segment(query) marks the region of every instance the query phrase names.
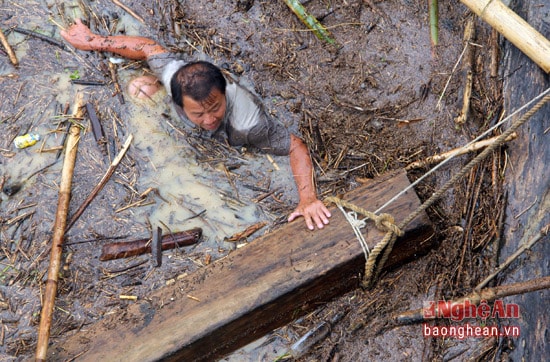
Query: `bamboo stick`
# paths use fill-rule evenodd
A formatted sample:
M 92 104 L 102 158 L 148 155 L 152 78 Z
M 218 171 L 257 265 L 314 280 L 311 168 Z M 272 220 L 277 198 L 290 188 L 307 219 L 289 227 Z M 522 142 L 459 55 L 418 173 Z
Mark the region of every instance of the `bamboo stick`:
M 102 189 L 108 181 L 116 169 L 118 165 L 126 153 L 134 136 L 131 133 L 126 140 L 121 150 L 117 155 L 100 181 L 81 205 L 71 218 L 69 222 L 67 223 L 65 233 L 71 228 L 88 206 Z
M 496 136 L 491 138 L 474 143 L 469 146 L 451 150 L 437 155 L 430 156 L 423 160 L 412 162 L 404 168 L 408 171 L 419 168 L 427 166 L 433 164 L 438 163 L 448 158 L 453 155 L 457 156 L 465 154 L 470 152 L 474 152 L 484 148 L 492 144 L 500 136 Z M 505 140 L 508 141 L 515 139 L 518 135 L 514 132 Z
M 15 53 L 10 45 L 1 28 L 0 29 L 0 41 L 4 47 L 5 48 L 10 60 L 14 66 L 18 66 L 18 60 Z
M 295 14 L 308 28 L 312 30 L 315 35 L 321 40 L 323 40 L 331 44 L 335 44 L 335 41 L 331 38 L 329 33 L 327 29 L 314 17 L 308 13 L 301 3 L 297 0 L 283 0 L 286 4 Z
M 532 27 L 523 19 L 505 5 L 499 0 L 462 0 L 460 1 L 494 28 L 544 70 L 548 74 L 550 71 L 550 41 Z
M 36 361 L 45 361 L 49 340 L 52 317 L 57 289 L 58 278 L 62 257 L 62 246 L 69 206 L 72 180 L 77 153 L 80 134 L 80 129 L 77 125 L 73 125 L 70 129 L 67 141 L 65 158 L 63 164 L 56 216 L 53 232 L 52 244 L 50 254 L 50 261 L 39 327 L 36 354 Z M 82 118 L 84 107 L 82 93 L 77 95 L 74 107 L 74 118 Z

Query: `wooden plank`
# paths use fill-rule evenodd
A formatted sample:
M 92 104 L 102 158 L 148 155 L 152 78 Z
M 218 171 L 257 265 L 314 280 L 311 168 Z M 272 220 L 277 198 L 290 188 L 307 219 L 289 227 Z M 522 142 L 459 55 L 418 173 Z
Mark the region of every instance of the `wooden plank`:
M 508 164 L 514 167 L 506 167 L 505 185 L 507 192 L 507 204 L 499 260 L 500 265 L 522 245 L 528 242 L 550 223 L 550 180 L 548 169 L 550 162 L 550 103 L 547 103 L 524 125 L 518 131 L 518 138 L 507 146 Z M 509 338 L 514 344 L 514 348 L 499 352 L 506 360 L 547 361 L 550 354 L 550 345 L 548 341 L 548 327 L 550 323 L 550 315 L 548 311 L 548 302 L 550 298 L 550 289 L 541 291 L 506 297 L 506 303 L 517 303 L 520 307 L 520 318 L 511 320 L 508 325 L 520 327 L 521 338 Z M 504 53 L 506 57 L 502 74 L 510 75 L 504 78 L 504 114 L 508 115 L 520 108 L 528 101 L 550 88 L 550 78 L 521 52 L 511 44 L 505 43 Z M 539 242 L 503 272 L 497 283 L 504 285 L 521 281 L 525 281 L 538 277 L 550 275 L 550 242 L 546 239 Z M 550 39 L 550 19 L 548 11 L 541 11 L 537 2 L 517 2 L 514 6 L 514 10 L 523 17 L 546 37 Z
M 264 335 L 325 302 L 358 286 L 364 266 L 364 256 L 351 228 L 338 209 L 333 208 L 331 222 L 324 230 L 311 232 L 304 227 L 302 220 L 287 225 L 255 241 L 191 275 L 169 290 L 158 291 L 149 301 L 142 301 L 122 313 L 97 323 L 86 332 L 81 332 L 62 344 L 51 348 L 51 359 L 64 360 L 79 355 L 78 361 L 153 361 L 157 360 L 174 361 L 211 360 L 224 355 Z M 401 171 L 369 183 L 346 195 L 345 199 L 372 211 L 410 184 L 405 172 Z M 427 216 L 423 213 L 406 228 L 406 234 L 397 243 L 386 267 L 394 267 L 430 248 L 433 229 Z M 415 192 L 409 192 L 386 209 L 398 220 L 402 220 L 420 204 Z M 384 236 L 369 223 L 365 236 L 369 245 L 373 246 Z

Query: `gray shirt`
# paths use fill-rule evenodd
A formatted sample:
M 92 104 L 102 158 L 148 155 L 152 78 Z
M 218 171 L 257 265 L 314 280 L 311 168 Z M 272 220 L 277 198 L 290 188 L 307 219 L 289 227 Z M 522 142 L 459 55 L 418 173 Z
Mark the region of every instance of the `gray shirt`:
M 226 111 L 219 129 L 213 132 L 205 132 L 213 138 L 225 134 L 230 145 L 235 146 L 253 146 L 264 152 L 276 155 L 288 155 L 290 150 L 290 133 L 286 127 L 266 113 L 260 100 L 250 91 L 232 79 L 227 79 L 226 95 Z M 187 63 L 176 54 L 172 53 L 163 53 L 152 56 L 147 59 L 148 65 L 164 85 L 171 98 L 170 81 L 179 68 Z M 187 117 L 182 108 L 172 102 L 178 114 L 185 124 L 191 127 L 197 127 Z

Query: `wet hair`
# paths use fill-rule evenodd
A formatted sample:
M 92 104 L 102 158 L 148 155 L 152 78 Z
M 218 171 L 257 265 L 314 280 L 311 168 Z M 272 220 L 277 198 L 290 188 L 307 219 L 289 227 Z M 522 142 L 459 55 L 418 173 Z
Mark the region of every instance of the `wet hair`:
M 209 62 L 203 61 L 198 61 L 189 63 L 181 67 L 174 75 L 170 83 L 170 87 L 174 103 L 183 108 L 183 97 L 187 96 L 198 102 L 206 101 L 213 89 L 217 89 L 224 95 L 227 82 L 219 68 Z

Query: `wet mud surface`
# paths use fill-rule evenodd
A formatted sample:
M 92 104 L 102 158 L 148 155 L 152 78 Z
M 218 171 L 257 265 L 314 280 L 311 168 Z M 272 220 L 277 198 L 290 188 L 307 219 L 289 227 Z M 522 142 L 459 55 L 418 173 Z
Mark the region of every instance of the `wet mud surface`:
M 0 2 L 0 25 L 19 56 L 20 66 L 13 68 L 4 52 L 0 52 L 0 174 L 3 190 L 0 211 L 1 268 L 0 281 L 0 355 L 3 360 L 25 360 L 34 354 L 63 157 L 60 153 L 76 93 L 81 92 L 97 112 L 105 134 L 105 143 L 95 141 L 88 118 L 79 121 L 82 129 L 69 209 L 74 212 L 95 186 L 129 134 L 137 138 L 113 176 L 66 236 L 63 264 L 50 340 L 58 343 L 76 331 L 133 302 L 119 296 L 134 296 L 139 299 L 227 254 L 237 246 L 224 239 L 260 221 L 267 225 L 247 240 L 282 225 L 298 200 L 286 157 L 268 159 L 265 155 L 195 138 L 174 117 L 163 96 L 138 103 L 125 90 L 132 77 L 149 73 L 145 62 L 119 62 L 110 55 L 77 51 L 62 42 L 58 26 L 66 26 L 76 16 L 86 19 L 94 31 L 104 34 L 137 34 L 154 38 L 170 49 L 190 55 L 201 49 L 218 65 L 251 83 L 270 111 L 292 129 L 300 133 L 312 152 L 319 197 L 338 195 L 388 171 L 402 168 L 414 161 L 461 146 L 494 123 L 501 109 L 500 77 L 490 77 L 491 49 L 498 46 L 486 25 L 475 19 L 477 34 L 474 46 L 474 87 L 469 121 L 459 128 L 453 119 L 460 113 L 465 76 L 462 61 L 464 24 L 470 13 L 459 3 L 440 3 L 439 46 L 430 44 L 428 12 L 426 2 L 309 1 L 304 6 L 331 31 L 335 46 L 319 40 L 302 25 L 282 1 L 125 1 L 126 5 L 144 19 L 143 24 L 109 1 L 86 1 L 71 3 L 25 0 L 25 6 L 9 1 Z M 424 338 L 419 325 L 384 330 L 384 320 L 394 312 L 421 307 L 423 301 L 460 296 L 469 292 L 495 263 L 497 235 L 503 200 L 501 187 L 504 161 L 499 151 L 493 157 L 474 170 L 428 212 L 437 229 L 438 248 L 433 252 L 385 275 L 372 291 L 355 290 L 238 352 L 227 360 L 276 360 L 298 338 L 321 321 L 334 321 L 328 336 L 309 350 L 302 360 L 408 360 L 460 358 L 475 342 Z M 175 231 L 202 226 L 205 237 L 197 245 L 164 252 L 162 268 L 155 268 L 149 256 L 106 262 L 99 261 L 101 245 L 118 236 L 128 240 L 149 237 L 151 224 Z M 463 156 L 453 161 L 415 188 L 424 201 L 472 156 Z M 31 131 L 40 133 L 43 139 L 31 148 L 15 149 L 13 138 Z M 59 45 L 17 32 L 15 26 L 32 30 L 58 41 Z M 420 177 L 427 169 L 409 170 L 410 180 Z M 488 345 L 486 355 L 494 355 L 497 345 Z M 94 85 L 73 84 L 76 79 L 98 83 Z M 116 74 L 121 91 L 112 80 Z M 14 194 L 10 186 L 22 186 Z

